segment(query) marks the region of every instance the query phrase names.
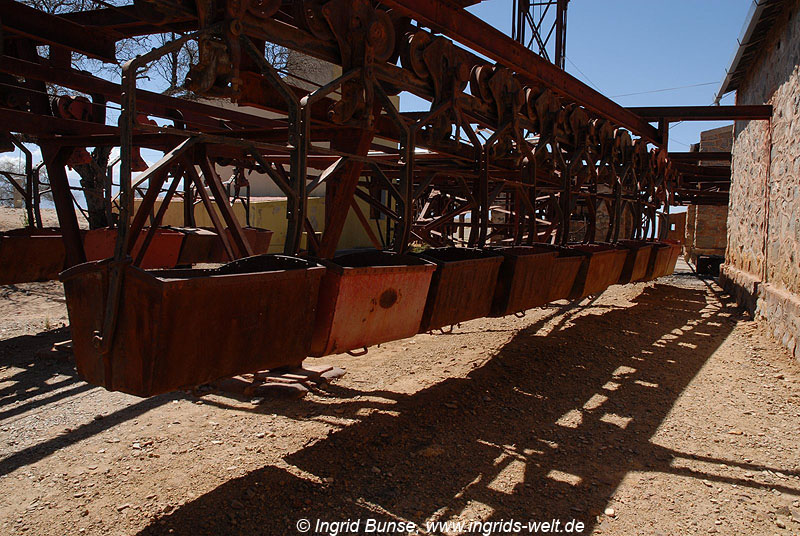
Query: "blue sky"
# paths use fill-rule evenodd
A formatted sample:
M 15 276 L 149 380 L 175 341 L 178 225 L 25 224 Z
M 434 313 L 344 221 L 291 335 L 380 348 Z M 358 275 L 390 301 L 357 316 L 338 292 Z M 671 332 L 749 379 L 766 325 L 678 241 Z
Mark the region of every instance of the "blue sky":
M 728 68 L 752 0 L 571 0 L 568 7 L 566 66 L 568 72 L 624 106 L 710 105 Z M 488 0 L 470 8 L 472 12 L 495 27 L 510 35 L 512 0 Z M 727 124 L 723 122 L 694 122 L 674 125 L 671 131 L 670 151 L 688 151 L 688 144 L 698 142 L 700 131 Z M 714 84 L 678 90 L 627 96 L 622 95 L 706 83 Z M 403 105 L 413 108 L 418 103 L 411 99 L 404 99 Z M 721 104 L 733 104 L 732 94 Z

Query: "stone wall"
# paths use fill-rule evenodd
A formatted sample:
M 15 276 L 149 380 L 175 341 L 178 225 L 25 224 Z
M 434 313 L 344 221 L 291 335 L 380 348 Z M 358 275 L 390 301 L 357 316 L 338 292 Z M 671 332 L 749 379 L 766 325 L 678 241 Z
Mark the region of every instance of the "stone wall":
M 689 222 L 694 222 L 696 215 L 696 205 L 689 205 L 687 208 L 684 245 L 683 251 L 685 260 L 689 261 L 690 257 L 689 249 L 694 242 L 694 224 L 690 224 Z
M 743 129 L 738 123 L 732 158 L 732 168 L 729 207 L 728 242 L 725 262 L 739 269 L 760 277 L 764 270 L 764 240 L 766 225 L 766 216 L 767 144 L 769 128 L 766 121 L 753 121 Z
M 800 1 L 796 0 L 790 3 L 763 43 L 761 51 L 737 92 L 737 104 L 772 104 L 774 108 L 772 121 L 738 121 L 735 126 L 732 165 L 732 180 L 728 219 L 728 240 L 725 264 L 722 269 L 721 283 L 758 316 L 768 322 L 777 337 L 800 358 L 800 348 L 796 342 L 800 335 L 800 68 Z

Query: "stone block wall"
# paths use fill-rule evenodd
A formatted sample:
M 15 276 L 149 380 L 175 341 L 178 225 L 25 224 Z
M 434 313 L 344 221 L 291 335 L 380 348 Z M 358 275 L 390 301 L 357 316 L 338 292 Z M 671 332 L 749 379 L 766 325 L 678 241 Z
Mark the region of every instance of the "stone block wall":
M 687 207 L 684 240 L 684 257 L 688 262 L 696 263 L 698 255 L 725 255 L 727 242 L 728 207 L 716 205 L 691 205 Z
M 694 263 L 698 255 L 725 255 L 727 240 L 727 229 L 728 207 L 716 205 L 698 205 L 694 207 L 692 221 L 687 223 L 687 227 L 692 226 L 691 236 L 692 240 L 687 245 L 687 252 Z
M 775 335 L 800 359 L 800 346 L 797 342 L 800 337 L 800 64 L 800 0 L 789 1 L 781 18 L 764 41 L 760 53 L 737 91 L 737 104 L 773 104 L 772 121 L 738 121 L 735 126 L 732 165 L 732 179 L 728 218 L 728 240 L 725 264 L 722 268 L 721 281 L 741 302 L 769 324 Z
M 731 150 L 733 142 L 733 137 L 732 126 L 724 126 L 717 128 L 701 132 L 700 147 L 700 152 L 726 152 Z M 701 165 L 726 165 L 717 161 L 707 161 L 709 162 L 700 161 Z
M 688 207 L 685 238 L 684 255 L 687 261 L 695 263 L 698 255 L 724 255 L 727 243 L 727 228 L 728 206 L 701 205 Z M 700 152 L 727 152 L 732 150 L 733 140 L 733 126 L 724 126 L 701 133 L 699 146 Z M 722 165 L 717 161 L 699 161 L 700 165 Z
M 684 246 L 683 251 L 685 260 L 690 261 L 690 250 L 691 246 L 694 242 L 694 223 L 696 216 L 696 205 L 689 205 L 687 209 L 685 231 Z
M 726 263 L 746 272 L 760 277 L 764 271 L 764 242 L 766 226 L 766 213 L 767 149 L 769 126 L 766 121 L 752 121 L 745 127 L 737 124 L 737 132 L 732 155 L 731 182 L 729 204 Z

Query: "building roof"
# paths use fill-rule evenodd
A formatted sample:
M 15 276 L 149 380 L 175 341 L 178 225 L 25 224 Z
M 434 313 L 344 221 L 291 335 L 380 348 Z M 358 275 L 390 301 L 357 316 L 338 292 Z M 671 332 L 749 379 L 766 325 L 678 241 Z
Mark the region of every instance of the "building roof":
M 750 67 L 756 59 L 762 47 L 767 36 L 784 8 L 788 4 L 788 0 L 753 0 L 745 24 L 737 41 L 737 47 L 732 59 L 731 63 L 726 72 L 726 76 L 716 96 L 716 104 L 727 93 L 737 90 Z
M 455 4 L 460 7 L 465 8 L 481 2 L 485 0 L 449 0 L 454 4 Z

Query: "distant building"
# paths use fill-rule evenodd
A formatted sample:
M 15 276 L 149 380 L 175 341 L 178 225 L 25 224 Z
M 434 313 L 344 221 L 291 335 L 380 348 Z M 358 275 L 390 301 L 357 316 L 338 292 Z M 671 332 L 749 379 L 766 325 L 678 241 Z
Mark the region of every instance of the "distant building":
M 723 205 L 689 205 L 687 208 L 684 239 L 684 255 L 687 261 L 696 263 L 698 255 L 717 255 L 721 256 L 725 254 L 727 241 L 727 227 L 728 207 Z M 700 143 L 691 147 L 702 152 L 731 152 L 733 140 L 733 126 L 725 126 L 719 128 L 702 132 Z M 707 161 L 699 161 L 700 165 L 719 165 L 719 162 Z

